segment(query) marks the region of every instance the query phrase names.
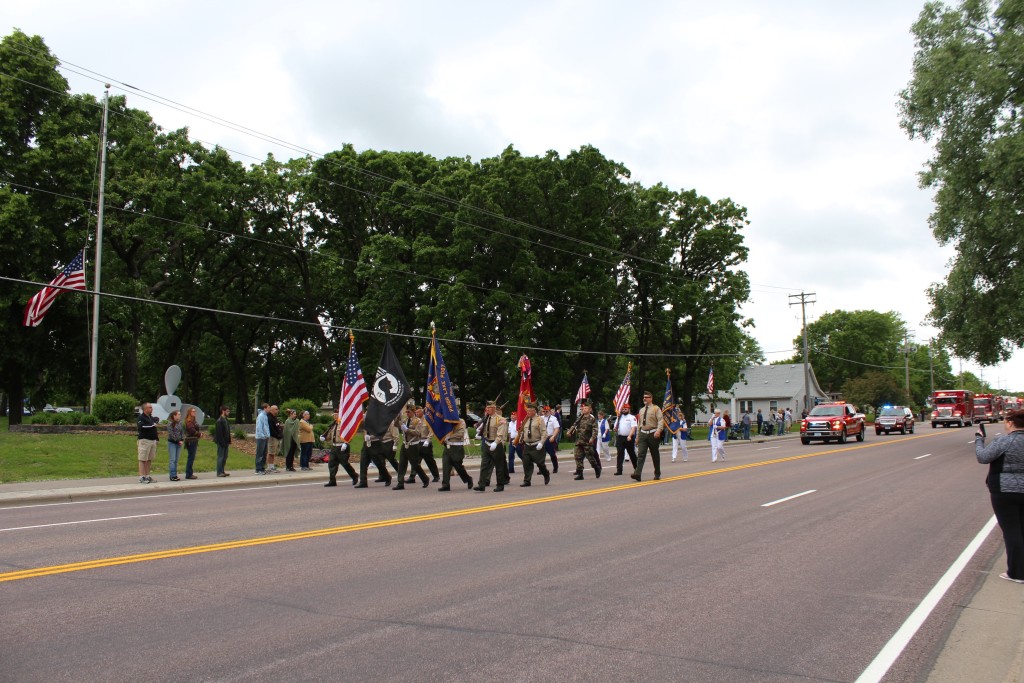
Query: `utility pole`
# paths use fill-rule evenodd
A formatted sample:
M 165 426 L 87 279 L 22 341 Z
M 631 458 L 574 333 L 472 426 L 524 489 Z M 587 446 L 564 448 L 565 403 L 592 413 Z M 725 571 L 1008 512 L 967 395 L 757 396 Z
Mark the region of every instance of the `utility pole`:
M 816 293 L 806 293 L 802 292 L 798 295 L 789 295 L 790 300 L 789 305 L 792 306 L 798 302 L 793 299 L 799 300 L 801 306 L 802 318 L 803 354 L 804 378 L 804 411 L 809 412 L 811 408 L 810 403 L 809 378 L 809 359 L 806 318 L 806 303 L 815 303 L 816 299 L 809 298 L 816 296 Z
M 904 344 L 905 366 L 905 389 L 907 404 L 909 406 L 912 402 L 910 386 L 909 365 L 910 339 L 910 333 L 908 330 L 905 334 Z
M 930 395 L 934 395 L 935 390 L 934 387 L 934 372 L 932 352 L 932 342 L 935 340 L 929 340 L 928 350 L 929 360 L 930 384 Z

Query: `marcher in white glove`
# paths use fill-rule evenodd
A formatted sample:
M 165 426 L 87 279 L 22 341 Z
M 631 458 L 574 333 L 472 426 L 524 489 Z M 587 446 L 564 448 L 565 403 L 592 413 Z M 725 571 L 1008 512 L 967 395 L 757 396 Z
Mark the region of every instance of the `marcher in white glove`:
M 492 441 L 489 446 L 489 450 L 492 452 L 496 451 L 498 443 L 497 441 Z
M 544 446 L 544 441 L 539 441 L 536 446 L 536 450 L 540 451 L 543 450 Z

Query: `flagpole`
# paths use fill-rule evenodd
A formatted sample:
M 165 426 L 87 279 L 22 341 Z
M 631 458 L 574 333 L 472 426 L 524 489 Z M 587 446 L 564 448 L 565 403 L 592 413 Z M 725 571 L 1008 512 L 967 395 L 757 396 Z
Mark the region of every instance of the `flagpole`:
M 110 84 L 105 84 L 105 90 L 101 132 L 101 153 L 98 194 L 96 245 L 94 271 L 93 317 L 91 359 L 91 378 L 89 408 L 91 414 L 94 410 L 94 404 L 97 393 L 100 303 L 104 208 L 105 172 L 107 149 L 107 127 L 108 121 Z

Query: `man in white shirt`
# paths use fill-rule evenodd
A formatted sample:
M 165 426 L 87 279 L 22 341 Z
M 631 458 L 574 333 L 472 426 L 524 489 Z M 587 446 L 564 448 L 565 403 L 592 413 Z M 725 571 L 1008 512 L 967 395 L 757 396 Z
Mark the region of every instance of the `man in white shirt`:
M 617 451 L 615 475 L 623 475 L 624 452 L 628 453 L 631 462 L 635 470 L 637 462 L 635 447 L 635 439 L 637 427 L 637 418 L 629 412 L 630 405 L 625 404 L 616 421 L 615 427 L 616 433 L 616 447 Z
M 558 441 L 561 430 L 561 424 L 559 419 L 554 410 L 549 406 L 544 406 L 543 411 L 543 418 L 546 430 L 545 453 L 551 458 L 551 473 L 558 473 L 558 468 L 557 454 Z

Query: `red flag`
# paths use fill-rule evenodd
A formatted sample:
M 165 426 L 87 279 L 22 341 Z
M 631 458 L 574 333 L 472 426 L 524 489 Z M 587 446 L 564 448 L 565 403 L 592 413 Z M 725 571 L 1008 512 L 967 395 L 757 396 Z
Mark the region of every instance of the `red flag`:
M 526 409 L 525 404 L 536 400 L 532 385 L 532 367 L 529 359 L 524 353 L 519 360 L 518 365 L 521 374 L 521 378 L 516 413 L 516 422 L 517 426 L 522 424 L 526 417 Z
M 24 326 L 34 327 L 39 325 L 57 297 L 65 290 L 55 287 L 63 287 L 81 290 L 85 290 L 84 256 L 84 249 L 63 269 L 61 273 L 39 292 L 31 298 L 26 306 L 23 321 Z

